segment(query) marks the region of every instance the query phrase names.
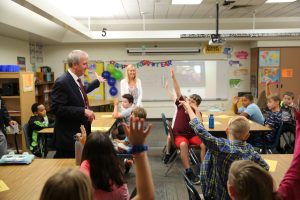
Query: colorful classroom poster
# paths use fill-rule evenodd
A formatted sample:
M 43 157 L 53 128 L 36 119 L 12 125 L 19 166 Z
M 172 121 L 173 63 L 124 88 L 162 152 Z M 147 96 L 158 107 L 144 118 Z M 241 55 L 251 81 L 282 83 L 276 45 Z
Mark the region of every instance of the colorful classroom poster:
M 28 92 L 33 91 L 34 85 L 34 75 L 32 74 L 22 74 L 23 90 L 24 92 Z
M 259 71 L 259 83 L 265 83 L 269 80 L 271 80 L 272 83 L 277 83 L 279 82 L 280 74 L 280 69 L 276 67 L 274 69 L 274 67 L 272 68 L 260 68 Z
M 280 65 L 280 51 L 259 51 L 259 66 L 262 67 L 279 67 Z
M 102 62 L 94 62 L 90 61 L 88 65 L 88 69 L 85 71 L 84 78 L 84 84 L 88 84 L 86 83 L 93 81 L 95 78 L 96 80 L 95 73 L 96 72 L 99 74 L 97 75 L 101 75 L 104 70 L 104 63 Z M 89 99 L 92 100 L 105 100 L 104 84 L 101 83 L 99 87 L 100 88 L 98 88 L 87 94 Z M 66 72 L 68 69 L 68 65 L 66 62 L 64 67 Z
M 293 76 L 293 69 L 289 68 L 287 69 L 282 69 L 281 72 L 281 77 L 286 78 L 292 78 Z

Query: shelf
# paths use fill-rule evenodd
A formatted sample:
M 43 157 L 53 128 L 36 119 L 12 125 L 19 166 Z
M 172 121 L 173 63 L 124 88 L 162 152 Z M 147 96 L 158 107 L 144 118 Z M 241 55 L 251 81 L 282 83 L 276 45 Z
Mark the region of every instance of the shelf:
M 19 96 L 2 96 L 2 99 L 19 99 L 21 97 Z
M 3 79 L 18 79 L 19 77 L 19 72 L 0 72 L 0 78 Z
M 44 92 L 45 94 L 50 93 L 53 91 L 51 90 L 44 90 Z
M 17 117 L 21 116 L 21 112 L 19 111 L 8 111 L 9 115 L 13 117 Z
M 40 83 L 36 83 L 35 86 L 44 85 L 50 84 L 54 84 L 54 82 L 42 82 Z
M 35 96 L 37 97 L 45 95 L 43 94 L 36 94 Z

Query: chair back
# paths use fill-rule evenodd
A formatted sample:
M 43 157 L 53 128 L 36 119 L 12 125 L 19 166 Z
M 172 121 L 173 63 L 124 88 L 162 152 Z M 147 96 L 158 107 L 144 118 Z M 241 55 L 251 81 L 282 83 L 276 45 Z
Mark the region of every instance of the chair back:
M 167 128 L 169 136 L 170 134 L 171 143 L 171 147 L 176 149 L 175 140 L 173 130 L 171 124 L 172 123 L 168 120 L 166 120 Z
M 166 117 L 164 113 L 161 113 L 163 125 L 164 125 L 165 133 L 167 136 L 169 132 L 166 121 L 167 121 Z
M 22 128 L 25 139 L 26 147 L 29 152 L 30 150 L 30 144 L 29 131 L 28 130 L 29 126 L 27 122 L 26 124 L 24 124 Z
M 272 149 L 277 147 L 279 145 L 280 141 L 280 137 L 282 133 L 283 128 L 283 124 L 281 123 L 280 127 L 278 128 L 275 134 L 275 138 L 273 139 L 275 139 L 273 143 L 267 146 L 268 149 Z
M 189 198 L 189 200 L 201 200 L 200 196 L 198 192 L 185 174 L 183 174 L 185 182 L 186 187 L 188 192 Z

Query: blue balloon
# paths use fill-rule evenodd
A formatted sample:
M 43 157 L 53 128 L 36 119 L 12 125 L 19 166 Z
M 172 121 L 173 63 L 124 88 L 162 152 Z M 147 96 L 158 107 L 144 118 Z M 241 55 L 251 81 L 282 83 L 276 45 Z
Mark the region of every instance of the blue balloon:
M 115 86 L 116 80 L 114 77 L 109 77 L 107 81 L 108 85 L 111 86 Z
M 110 73 L 107 71 L 103 71 L 102 73 L 102 77 L 106 79 L 109 79 L 110 77 Z
M 113 86 L 113 87 L 110 88 L 109 92 L 111 96 L 116 96 L 118 92 L 117 88 Z

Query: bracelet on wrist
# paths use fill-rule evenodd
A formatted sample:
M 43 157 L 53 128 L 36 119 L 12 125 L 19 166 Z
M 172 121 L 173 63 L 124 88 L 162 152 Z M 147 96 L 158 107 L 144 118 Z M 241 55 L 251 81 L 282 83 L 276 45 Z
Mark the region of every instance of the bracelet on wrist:
M 133 145 L 131 149 L 129 149 L 129 153 L 132 154 L 136 154 L 144 152 L 148 150 L 148 146 L 146 145 Z

